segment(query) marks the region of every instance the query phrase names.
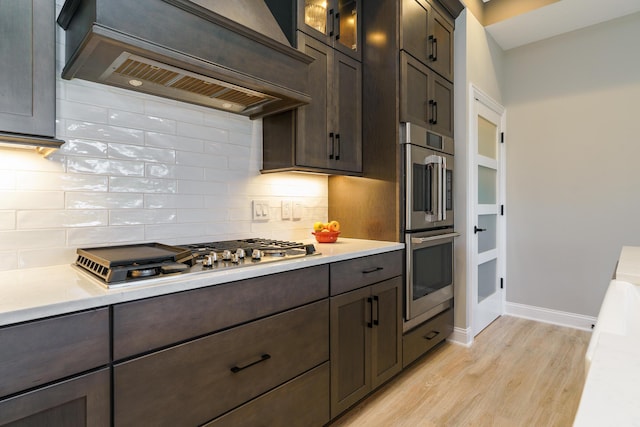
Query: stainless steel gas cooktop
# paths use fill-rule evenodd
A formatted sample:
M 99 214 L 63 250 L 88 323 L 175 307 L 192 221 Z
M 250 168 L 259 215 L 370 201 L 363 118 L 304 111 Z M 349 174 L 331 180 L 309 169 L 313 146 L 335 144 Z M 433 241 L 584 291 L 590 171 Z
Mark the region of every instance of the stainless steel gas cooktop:
M 126 285 L 149 278 L 171 275 L 254 266 L 266 263 L 296 258 L 318 255 L 313 244 L 256 238 L 250 239 L 198 243 L 175 246 L 153 243 L 78 249 L 75 265 L 84 271 L 88 272 L 109 288 Z

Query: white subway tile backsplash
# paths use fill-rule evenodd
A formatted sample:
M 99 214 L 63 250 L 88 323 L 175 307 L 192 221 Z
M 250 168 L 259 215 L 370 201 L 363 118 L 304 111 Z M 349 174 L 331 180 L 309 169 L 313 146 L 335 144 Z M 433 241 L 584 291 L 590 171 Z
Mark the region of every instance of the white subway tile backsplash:
M 67 192 L 65 200 L 65 209 L 82 209 L 86 210 L 95 209 L 141 209 L 144 205 L 144 197 L 142 193 L 108 193 L 102 192 L 98 193 L 88 192 Z
M 0 271 L 14 270 L 18 268 L 18 262 L 17 251 L 0 251 Z
M 178 122 L 177 127 L 177 134 L 180 136 L 199 139 L 209 141 L 228 142 L 229 138 L 229 132 L 223 128 L 217 128 L 209 126 L 200 125 L 189 123 L 182 123 Z
M 108 144 L 103 142 L 69 138 L 64 141 L 66 141 L 62 147 L 58 152 L 59 153 L 67 154 L 73 156 L 86 156 L 107 158 L 107 152 Z M 69 160 L 75 160 L 73 158 Z
M 16 212 L 12 210 L 8 210 L 6 211 L 0 211 L 0 230 L 14 230 L 16 223 L 15 216 L 16 218 Z
M 204 141 L 187 137 L 150 132 L 146 132 L 145 137 L 145 145 L 163 148 L 172 148 L 177 150 L 186 151 L 193 153 L 198 153 L 203 152 Z
M 175 223 L 177 218 L 176 209 L 127 209 L 123 210 L 110 210 L 109 224 L 118 226 L 125 225 L 156 224 L 171 223 Z
M 144 162 L 140 161 L 127 161 L 106 159 L 94 158 L 87 158 L 80 157 L 76 158 L 71 158 L 67 160 L 67 170 L 71 173 L 93 173 L 101 175 L 132 176 L 144 176 L 145 168 Z
M 224 156 L 219 156 L 204 154 L 195 155 L 191 152 L 181 151 L 176 151 L 176 163 L 182 165 L 203 167 L 204 168 L 210 168 L 227 169 L 228 163 L 228 158 Z
M 63 82 L 65 87 L 65 96 L 67 101 L 72 101 L 78 103 L 117 109 L 127 111 L 140 113 L 144 113 L 144 98 L 133 95 L 133 92 L 123 90 L 82 80 L 74 80 L 71 82 Z
M 76 259 L 76 248 L 60 247 L 59 248 L 26 250 L 18 252 L 18 264 L 19 268 L 32 268 L 43 267 L 52 265 L 66 264 Z
M 67 230 L 68 236 L 67 245 L 73 248 L 111 245 L 116 244 L 130 244 L 144 241 L 144 228 L 137 226 L 110 226 L 108 227 L 95 227 L 75 228 Z
M 147 209 L 176 208 L 200 208 L 204 207 L 203 196 L 199 194 L 194 195 L 174 194 L 145 194 L 144 199 L 144 207 Z
M 141 114 L 123 111 L 112 110 L 109 115 L 109 124 L 116 126 L 121 127 L 172 134 L 176 134 L 176 121 L 168 118 L 155 116 L 146 114 Z
M 144 141 L 144 131 L 139 129 L 132 129 L 104 124 L 87 122 L 85 121 L 65 120 L 64 138 L 74 138 L 95 139 L 100 141 L 129 143 L 134 144 L 143 145 Z
M 57 228 L 99 226 L 108 224 L 108 218 L 107 211 L 99 210 L 60 210 L 30 211 L 26 210 L 17 212 L 17 228 L 22 229 Z
M 65 245 L 65 231 L 61 229 L 52 229 L 50 230 L 20 230 L 0 232 L 0 251 L 39 248 L 47 248 Z
M 177 244 L 252 237 L 274 238 L 291 240 L 308 239 L 312 222 L 327 219 L 327 177 L 318 175 L 284 174 L 260 174 L 262 154 L 262 122 L 238 115 L 76 79 L 68 81 L 58 78 L 56 82 L 57 98 L 56 136 L 66 141 L 62 148 L 47 158 L 22 150 L 1 150 L 0 155 L 0 270 L 73 263 L 77 248 L 154 241 Z M 281 221 L 280 206 L 283 199 L 292 199 L 303 203 L 303 218 L 299 221 Z M 269 199 L 271 218 L 268 222 L 254 222 L 251 215 L 252 199 Z M 57 53 L 63 54 L 64 30 L 57 28 Z M 59 57 L 56 66 L 61 69 L 64 63 Z M 58 10 L 63 2 L 57 0 Z
M 60 209 L 64 208 L 64 192 L 60 191 L 10 191 L 4 193 L 0 199 L 0 209 Z
M 108 155 L 110 158 L 121 159 L 127 159 L 152 162 L 175 163 L 175 151 L 171 149 L 154 148 L 146 146 L 130 145 L 124 144 L 110 143 L 108 149 Z
M 79 121 L 85 121 L 95 123 L 108 123 L 108 108 L 85 104 L 81 104 L 74 102 L 70 102 L 63 99 L 58 101 L 57 106 L 58 114 L 68 119 L 71 119 Z
M 178 222 L 183 223 L 202 223 L 222 221 L 228 220 L 226 209 L 178 209 L 177 214 Z
M 176 180 L 151 178 L 141 178 L 123 177 L 111 176 L 109 179 L 109 191 L 114 192 L 131 192 L 154 193 L 175 193 L 177 190 L 177 185 Z
M 95 175 L 82 174 L 42 173 L 41 172 L 26 172 L 16 172 L 17 183 L 15 187 L 19 190 L 50 190 L 73 191 L 108 191 L 108 177 Z
M 177 122 L 183 122 L 197 124 L 203 124 L 205 115 L 203 111 L 205 109 L 195 106 L 187 106 L 187 104 L 166 100 L 160 101 L 150 100 L 146 100 L 145 105 L 144 112 L 149 115 L 159 117 L 171 118 Z

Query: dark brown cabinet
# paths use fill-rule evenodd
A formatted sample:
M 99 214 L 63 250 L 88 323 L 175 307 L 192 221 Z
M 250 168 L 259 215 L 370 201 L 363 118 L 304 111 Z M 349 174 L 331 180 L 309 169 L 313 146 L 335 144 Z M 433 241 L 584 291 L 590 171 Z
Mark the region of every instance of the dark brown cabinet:
M 107 427 L 111 425 L 110 412 L 110 378 L 109 369 L 104 369 L 47 386 L 6 399 L 0 401 L 0 426 L 7 427 L 38 427 L 43 426 L 60 427 L 72 426 L 77 427 Z
M 453 84 L 440 76 L 431 69 L 404 52 L 400 52 L 400 67 L 401 71 L 400 84 L 401 91 L 400 96 L 400 121 L 413 123 L 429 129 L 445 136 L 453 137 Z
M 298 31 L 298 47 L 315 60 L 310 64 L 309 81 L 311 103 L 296 110 L 263 118 L 263 172 L 291 170 L 298 170 L 334 174 L 359 175 L 362 171 L 362 84 L 361 63 L 303 33 Z
M 107 368 L 87 375 L 87 372 L 109 365 L 109 309 L 103 308 L 0 328 L 0 420 L 0 426 L 35 426 L 39 425 L 58 426 L 106 426 L 110 425 L 110 376 Z
M 55 2 L 48 0 L 0 0 L 0 40 L 0 61 L 3 65 L 0 69 L 0 138 L 8 136 L 14 141 L 23 138 L 16 134 L 24 135 L 24 139 L 28 142 L 32 140 L 52 139 L 55 134 L 55 27 Z M 64 141 L 55 140 L 58 146 Z
M 401 321 L 402 281 L 399 276 L 373 285 L 330 298 L 331 324 L 331 416 L 335 417 L 354 404 L 401 370 Z
M 357 0 L 298 0 L 298 29 L 349 56 L 357 60 L 361 60 L 361 32 L 359 28 L 360 24 L 359 19 L 361 6 L 361 2 Z
M 428 66 L 449 81 L 453 82 L 453 26 L 450 21 L 431 4 L 425 0 L 402 0 L 402 38 L 400 48 L 424 64 Z

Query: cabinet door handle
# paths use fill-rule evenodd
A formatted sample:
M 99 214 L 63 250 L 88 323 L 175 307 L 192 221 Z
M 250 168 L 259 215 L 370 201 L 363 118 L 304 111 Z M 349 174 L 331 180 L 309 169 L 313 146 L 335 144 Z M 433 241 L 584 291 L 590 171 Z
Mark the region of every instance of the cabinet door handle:
M 335 20 L 336 24 L 335 24 L 337 29 L 336 33 L 335 40 L 339 40 L 340 38 L 340 14 L 339 12 L 335 14 Z
M 329 20 L 331 23 L 331 29 L 329 33 L 330 38 L 331 37 L 334 35 L 335 27 L 335 22 L 333 17 L 334 13 L 334 11 L 335 10 L 331 9 L 329 11 Z
M 380 266 L 376 267 L 375 267 L 367 269 L 362 271 L 363 274 L 368 274 L 376 272 L 384 269 L 384 267 L 378 267 Z
M 334 159 L 334 144 L 335 146 L 334 134 L 335 133 L 331 132 L 329 134 L 330 141 L 330 145 L 331 149 L 330 150 L 329 159 Z
M 373 297 L 373 301 L 375 302 L 376 306 L 376 316 L 374 320 L 373 319 L 373 324 L 377 326 L 378 324 L 379 326 L 380 309 L 379 305 L 380 305 L 379 301 L 379 297 L 376 295 L 374 296 Z
M 256 360 L 254 360 L 244 365 L 240 366 L 235 366 L 230 369 L 232 373 L 236 373 L 241 371 L 252 366 L 267 360 L 271 358 L 272 357 L 268 354 L 263 354 Z
M 429 59 L 434 62 L 437 61 L 437 38 L 436 38 L 432 35 L 428 37 L 431 42 L 431 54 L 429 55 Z
M 432 331 L 423 337 L 427 340 L 431 340 L 435 338 L 441 332 L 437 331 Z
M 370 297 L 368 297 L 367 300 L 367 304 L 369 304 L 369 317 L 366 322 L 368 328 L 373 328 L 373 299 Z
M 336 138 L 337 148 L 335 158 L 336 160 L 340 160 L 341 146 L 340 134 L 338 133 L 336 133 L 335 138 Z
M 432 124 L 437 124 L 437 102 L 434 100 L 429 100 L 429 104 L 431 108 L 431 116 L 433 116 L 429 119 L 429 123 Z

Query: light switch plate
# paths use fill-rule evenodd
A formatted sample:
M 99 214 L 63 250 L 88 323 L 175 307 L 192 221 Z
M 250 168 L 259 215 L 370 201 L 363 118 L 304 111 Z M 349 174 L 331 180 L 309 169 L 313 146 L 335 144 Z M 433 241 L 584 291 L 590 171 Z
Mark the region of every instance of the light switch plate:
M 303 203 L 294 201 L 293 203 L 292 214 L 292 219 L 295 220 L 300 220 L 302 216 L 302 212 L 303 208 L 302 204 Z
M 269 221 L 269 202 L 266 200 L 253 200 L 252 205 L 252 216 L 253 220 L 262 221 Z
M 282 203 L 282 210 L 281 214 L 282 220 L 287 220 L 291 219 L 292 211 L 292 201 L 290 200 L 283 200 Z

